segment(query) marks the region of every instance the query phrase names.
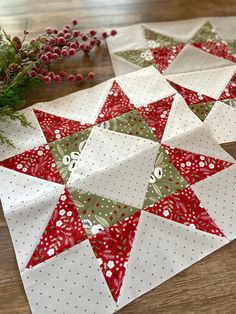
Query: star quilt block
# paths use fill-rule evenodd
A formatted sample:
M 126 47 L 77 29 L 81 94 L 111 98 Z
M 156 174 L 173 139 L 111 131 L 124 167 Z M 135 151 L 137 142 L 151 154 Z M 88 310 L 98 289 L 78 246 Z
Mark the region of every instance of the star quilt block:
M 38 146 L 28 145 L 30 139 L 15 152 L 15 147 L 2 152 L 0 164 L 1 197 L 5 216 L 10 230 L 23 282 L 33 313 L 75 313 L 79 311 L 91 313 L 113 313 L 134 299 L 235 238 L 233 228 L 236 214 L 231 205 L 235 186 L 235 159 L 224 151 L 213 137 L 210 128 L 195 115 L 185 97 L 176 91 L 153 67 L 141 70 L 134 75 L 124 75 L 101 84 L 89 90 L 70 95 L 52 102 L 37 104 L 28 108 L 29 116 L 34 115 L 38 131 L 45 141 L 37 140 Z M 214 196 L 226 187 L 230 187 L 217 203 Z M 95 96 L 97 100 L 97 108 L 88 109 Z M 222 103 L 229 109 L 231 104 Z

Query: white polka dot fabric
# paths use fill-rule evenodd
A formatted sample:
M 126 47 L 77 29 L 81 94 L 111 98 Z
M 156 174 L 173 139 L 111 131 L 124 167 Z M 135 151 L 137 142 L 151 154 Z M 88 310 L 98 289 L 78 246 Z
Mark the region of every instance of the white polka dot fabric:
M 60 196 L 63 191 L 63 187 L 58 187 L 55 191 L 49 192 L 40 196 L 40 197 L 35 199 L 31 202 L 26 202 L 20 206 L 9 209 L 5 211 L 5 215 L 13 243 L 16 254 L 19 269 L 22 271 L 24 270 L 35 249 L 36 246 L 39 242 L 41 236 L 44 231 L 53 212 Z
M 98 127 L 94 127 L 77 163 L 75 168 L 70 177 L 68 185 L 73 187 L 80 188 L 86 191 L 112 199 L 135 207 L 142 208 L 149 180 L 160 144 L 149 140 L 104 129 Z
M 121 290 L 118 305 L 119 309 L 146 292 L 152 289 L 202 258 L 221 247 L 229 242 L 227 239 L 212 235 L 203 232 L 146 212 L 142 212 L 136 235 L 134 240 L 130 257 L 127 266 L 126 273 Z
M 164 131 L 164 133 L 162 139 L 163 142 L 169 139 L 186 132 L 194 128 L 202 125 L 202 123 L 199 118 L 195 115 L 186 103 L 182 96 L 178 94 L 176 94 L 174 98 L 168 118 Z
M 0 161 L 30 149 L 36 146 L 39 146 L 47 143 L 42 131 L 34 114 L 32 109 L 29 108 L 19 111 L 26 116 L 27 120 L 31 122 L 32 128 L 28 128 L 24 127 L 18 121 L 12 120 L 14 121 L 9 121 L 5 123 L 1 123 L 1 130 L 4 131 L 5 136 L 12 141 L 15 147 L 11 147 L 6 144 L 1 144 L 0 149 Z
M 24 283 L 25 289 L 28 296 L 33 314 L 51 314 L 55 313 L 62 314 L 74 314 L 78 313 L 93 314 L 109 314 L 115 311 L 116 305 L 106 284 L 100 268 L 95 257 L 88 240 L 77 245 L 55 257 L 45 262 L 38 265 L 32 269 L 28 269 L 21 273 L 22 279 Z
M 55 192 L 55 191 L 64 187 L 63 185 L 52 182 L 14 171 L 4 167 L 0 166 L 0 195 L 2 203 L 4 210 L 12 209 L 20 207 L 25 204 L 30 203 L 36 199 L 41 197 L 41 196 L 46 194 Z
M 204 125 L 204 126 L 197 127 L 180 135 L 174 137 L 167 140 L 162 141 L 162 143 L 171 146 L 181 149 L 194 152 L 195 153 L 204 155 L 231 162 L 235 162 L 235 159 L 224 150 L 211 135 L 211 132 L 208 126 Z
M 161 74 L 159 74 L 153 66 L 139 70 L 133 73 L 119 77 L 116 80 L 126 94 L 134 105 L 135 107 L 139 107 L 159 100 L 172 95 L 176 93 L 175 89 L 170 86 Z
M 216 99 L 220 96 L 230 80 L 236 70 L 236 65 L 231 66 L 223 67 L 212 69 L 204 70 L 200 70 L 196 71 L 170 75 L 165 75 L 165 78 L 177 84 L 189 89 L 200 93 Z
M 85 123 L 94 123 L 98 115 L 110 89 L 112 85 L 113 80 L 109 80 L 105 82 L 91 88 L 79 91 L 46 103 L 38 103 L 32 107 L 34 108 L 52 114 L 60 116 L 66 118 L 78 121 Z
M 236 141 L 236 108 L 233 107 L 228 105 L 221 102 L 216 102 L 206 119 L 204 120 L 204 124 L 208 126 L 211 130 L 211 132 L 214 137 L 218 143 L 223 143 Z
M 236 164 L 226 169 L 191 186 L 195 193 L 201 200 L 202 204 L 207 210 L 210 215 L 221 229 L 228 239 L 232 240 L 236 238 Z
M 221 67 L 234 65 L 234 63 L 228 60 L 221 58 L 217 57 L 191 45 L 187 44 L 181 51 L 178 55 L 170 65 L 164 72 L 165 75 L 170 75 L 183 73 L 199 71 L 199 69 L 204 70 Z

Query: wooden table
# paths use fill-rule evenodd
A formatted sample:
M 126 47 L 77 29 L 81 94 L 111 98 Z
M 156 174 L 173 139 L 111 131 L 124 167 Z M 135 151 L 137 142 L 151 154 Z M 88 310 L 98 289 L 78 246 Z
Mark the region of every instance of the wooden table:
M 97 28 L 118 26 L 141 22 L 151 22 L 184 19 L 212 15 L 236 15 L 236 0 L 230 0 L 130 0 L 121 0 L 117 1 L 107 0 L 73 0 L 69 1 L 57 0 L 0 0 L 0 25 L 9 32 L 17 36 L 24 30 L 26 19 L 28 22 L 28 27 L 31 38 L 43 31 L 45 26 L 61 27 L 74 17 L 79 19 L 81 28 Z M 202 260 L 138 299 L 119 311 L 120 314 L 136 314 L 161 313 L 188 314 L 193 313 L 232 314 L 236 313 L 236 240 Z M 8 229 L 1 210 L 0 219 L 0 314 L 29 314 L 30 311 L 18 270 Z M 80 85 L 65 83 L 58 85 L 43 86 L 26 94 L 27 105 L 40 101 L 50 100 L 77 90 L 83 89 L 99 83 L 114 76 L 114 74 L 106 47 L 104 47 L 95 55 L 86 56 L 80 61 L 76 58 L 71 59 L 67 66 L 71 71 L 82 68 L 82 72 L 95 71 L 98 77 L 92 82 L 87 82 Z M 223 146 L 236 158 L 236 145 L 232 143 Z

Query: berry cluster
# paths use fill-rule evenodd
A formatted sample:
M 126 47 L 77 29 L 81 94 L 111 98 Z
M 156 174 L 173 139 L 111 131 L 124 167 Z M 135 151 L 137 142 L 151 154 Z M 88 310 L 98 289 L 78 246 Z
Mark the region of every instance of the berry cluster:
M 28 54 L 30 58 L 36 60 L 36 66 L 31 69 L 29 73 L 29 77 L 36 77 L 48 84 L 52 82 L 60 83 L 64 78 L 71 82 L 75 81 L 79 82 L 85 79 L 93 79 L 96 73 L 91 72 L 86 75 L 85 76 L 79 73 L 75 75 L 61 70 L 60 74 L 56 74 L 52 71 L 49 70 L 49 66 L 58 60 L 72 56 L 80 51 L 84 53 L 89 53 L 93 48 L 101 46 L 102 41 L 111 36 L 116 36 L 116 30 L 111 30 L 110 33 L 104 32 L 99 35 L 96 30 L 91 30 L 87 33 L 82 32 L 77 29 L 78 21 L 74 18 L 70 24 L 65 26 L 62 30 L 48 28 L 44 34 L 36 39 L 31 39 L 30 44 L 31 48 Z

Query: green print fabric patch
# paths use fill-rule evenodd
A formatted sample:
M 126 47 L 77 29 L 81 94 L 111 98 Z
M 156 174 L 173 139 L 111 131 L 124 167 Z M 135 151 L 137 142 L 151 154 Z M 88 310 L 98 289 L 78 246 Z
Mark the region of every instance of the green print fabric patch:
M 148 126 L 146 122 L 142 116 L 140 115 L 138 111 L 134 109 L 134 110 L 111 119 L 100 124 L 98 125 L 104 128 L 109 130 L 136 136 L 147 139 L 157 142 L 158 141 L 156 137 Z
M 194 42 L 204 42 L 208 40 L 215 40 L 215 41 L 219 40 L 219 37 L 217 33 L 215 32 L 213 27 L 209 21 L 208 21 L 198 30 L 192 38 L 191 40 Z
M 156 48 L 158 47 L 163 48 L 161 47 L 175 46 L 183 42 L 176 39 L 163 34 L 152 31 L 152 30 L 145 27 L 143 28 L 144 32 L 145 39 L 148 40 L 148 45 L 149 43 L 151 47 L 149 48 Z M 153 41 L 158 44 L 155 46 L 153 42 Z M 153 47 L 152 45 L 153 43 Z
M 49 144 L 52 154 L 56 162 L 56 164 L 61 175 L 61 176 L 65 183 L 67 182 L 70 176 L 71 172 L 74 168 L 77 160 L 85 144 L 85 143 L 89 136 L 92 128 L 90 128 L 83 131 L 81 131 L 70 136 L 65 137 Z
M 202 103 L 191 105 L 189 107 L 194 113 L 201 121 L 204 121 L 207 116 L 213 107 L 215 103 L 215 101 L 212 102 Z
M 162 146 L 160 146 L 154 166 L 154 169 L 150 177 L 150 181 L 148 187 L 143 206 L 145 208 L 167 196 L 171 195 L 171 194 L 176 192 L 185 188 L 188 184 L 174 166 L 170 160 L 166 152 Z
M 77 209 L 79 215 L 81 219 L 86 232 L 88 236 L 90 236 L 109 227 L 141 210 L 140 209 L 123 204 L 109 199 L 73 188 L 69 188 L 70 194 Z
M 146 67 L 153 65 L 154 63 L 152 54 L 150 50 L 146 48 L 142 48 L 142 49 L 129 50 L 118 52 L 115 54 L 120 57 L 121 57 L 130 62 L 134 64 L 143 68 Z

